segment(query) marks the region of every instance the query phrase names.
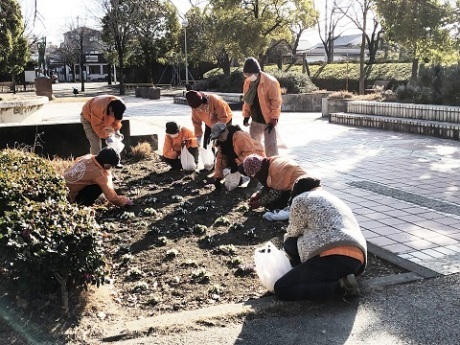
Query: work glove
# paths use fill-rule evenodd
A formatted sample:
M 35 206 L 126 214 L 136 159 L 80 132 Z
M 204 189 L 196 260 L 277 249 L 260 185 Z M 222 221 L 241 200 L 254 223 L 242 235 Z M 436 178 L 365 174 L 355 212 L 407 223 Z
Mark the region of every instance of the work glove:
M 260 203 L 259 200 L 250 200 L 249 203 L 249 207 L 252 209 L 256 209 L 260 207 Z
M 128 206 L 129 206 L 133 205 L 133 201 L 132 200 L 128 198 L 125 205 Z
M 249 201 L 251 202 L 252 201 L 259 200 L 260 197 L 260 193 L 258 192 L 256 192 L 252 194 Z
M 271 132 L 277 124 L 278 120 L 275 118 L 271 118 L 271 119 L 267 126 L 265 130 L 267 130 L 270 135 L 271 133 Z
M 245 126 L 249 126 L 249 117 L 244 117 L 243 124 Z

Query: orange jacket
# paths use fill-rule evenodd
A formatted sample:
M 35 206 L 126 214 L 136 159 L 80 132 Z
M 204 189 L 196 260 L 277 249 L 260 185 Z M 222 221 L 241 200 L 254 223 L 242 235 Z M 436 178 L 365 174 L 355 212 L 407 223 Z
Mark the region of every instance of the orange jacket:
M 178 159 L 181 153 L 182 143 L 184 141 L 187 148 L 198 148 L 197 141 L 192 131 L 184 127 L 181 127 L 178 137 L 174 138 L 166 134 L 163 149 L 163 156 L 170 159 Z
M 269 158 L 269 164 L 267 182 L 267 186 L 273 189 L 283 191 L 287 191 L 291 190 L 294 183 L 298 177 L 307 173 L 304 169 L 292 160 L 288 158 L 279 156 L 273 156 Z
M 223 123 L 227 123 L 232 119 L 233 115 L 228 103 L 223 100 L 220 96 L 213 94 L 206 94 L 207 98 L 207 104 L 203 104 L 197 108 L 192 108 L 192 122 L 194 126 L 195 137 L 202 137 L 203 133 L 202 126 L 203 121 L 208 127 L 212 127 L 215 123 L 219 122 Z
M 257 89 L 257 93 L 262 113 L 266 123 L 269 123 L 271 118 L 279 119 L 281 111 L 282 99 L 280 85 L 276 78 L 261 71 L 259 84 Z M 243 104 L 242 111 L 243 117 L 251 117 L 251 112 L 250 105 L 244 102 Z M 248 92 L 250 85 L 250 81 L 246 78 L 243 85 L 243 94 L 246 94 Z
M 107 200 L 116 205 L 123 206 L 127 204 L 129 200 L 126 196 L 118 196 L 113 187 L 112 176 L 111 171 L 103 168 L 97 161 L 94 155 L 88 154 L 77 158 L 73 166 L 69 170 L 65 172 L 64 176 L 66 184 L 70 191 L 69 198 L 69 202 L 74 202 L 79 192 L 86 186 L 96 184 L 100 186 Z
M 101 139 L 106 139 L 113 132 L 121 129 L 122 125 L 120 120 L 116 120 L 113 115 L 111 117 L 107 112 L 108 106 L 110 102 L 119 98 L 115 96 L 107 95 L 100 95 L 102 96 L 97 96 L 87 101 L 83 106 L 82 110 L 82 114 L 85 119 L 90 122 L 92 127 L 94 131 Z
M 265 158 L 265 153 L 264 148 L 261 143 L 257 140 L 252 139 L 248 132 L 240 131 L 236 131 L 233 135 L 232 141 L 233 145 L 233 149 L 237 156 L 235 159 L 235 161 L 238 166 L 242 164 L 245 158 L 251 154 L 257 154 Z M 219 179 L 223 178 L 223 169 L 228 166 L 227 159 L 226 155 L 223 154 L 220 149 L 217 151 L 214 178 Z

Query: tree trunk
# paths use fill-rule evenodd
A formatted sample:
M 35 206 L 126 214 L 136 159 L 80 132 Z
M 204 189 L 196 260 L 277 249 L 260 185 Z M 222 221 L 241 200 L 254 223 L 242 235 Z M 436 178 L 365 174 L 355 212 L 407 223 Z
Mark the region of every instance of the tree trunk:
M 361 43 L 360 52 L 359 81 L 359 95 L 363 95 L 365 90 L 364 79 L 364 57 L 365 53 L 366 35 L 366 11 L 364 11 L 363 16 L 363 21 L 362 38 Z
M 112 85 L 112 67 L 113 67 L 112 63 L 108 63 L 108 85 Z
M 418 74 L 419 59 L 415 57 L 414 57 L 412 61 L 412 73 L 411 77 L 412 79 L 416 79 Z
M 125 95 L 125 80 L 124 61 L 124 54 L 121 52 L 119 52 L 119 68 L 120 72 L 119 79 L 119 94 L 121 95 Z

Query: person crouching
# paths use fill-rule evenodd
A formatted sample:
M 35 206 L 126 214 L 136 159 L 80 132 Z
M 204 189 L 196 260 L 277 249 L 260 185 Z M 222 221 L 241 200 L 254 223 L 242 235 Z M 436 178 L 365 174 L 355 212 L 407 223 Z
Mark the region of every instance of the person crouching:
M 105 198 L 114 205 L 121 206 L 132 205 L 132 201 L 127 197 L 117 195 L 113 187 L 111 168 L 115 167 L 120 164 L 120 156 L 118 152 L 112 148 L 104 148 L 96 155 L 88 154 L 77 158 L 73 166 L 63 174 L 67 186 L 70 192 L 69 197 L 69 202 L 75 202 L 83 206 L 92 206 L 102 193 Z
M 174 169 L 178 170 L 182 169 L 182 166 L 180 158 L 181 152 L 182 147 L 185 146 L 189 152 L 193 155 L 195 162 L 198 166 L 199 157 L 198 146 L 197 140 L 194 135 L 192 131 L 187 128 L 179 126 L 176 122 L 166 122 L 166 134 L 163 149 L 163 154 L 162 159 Z

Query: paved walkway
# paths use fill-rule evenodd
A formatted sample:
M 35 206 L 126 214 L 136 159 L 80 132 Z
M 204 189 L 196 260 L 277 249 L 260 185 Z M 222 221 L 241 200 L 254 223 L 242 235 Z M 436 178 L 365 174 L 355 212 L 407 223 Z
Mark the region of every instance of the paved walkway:
M 460 272 L 460 201 L 459 197 L 460 181 L 460 144 L 456 141 L 416 135 L 361 128 L 354 128 L 331 124 L 318 113 L 282 113 L 279 127 L 281 136 L 288 148 L 279 153 L 293 158 L 310 172 L 321 177 L 324 186 L 349 204 L 357 216 L 367 241 L 390 254 L 417 264 L 443 275 Z M 191 128 L 190 110 L 187 106 L 174 104 L 169 96 L 156 101 L 124 96 L 127 107 L 126 118 L 130 118 L 132 134 L 158 133 L 161 150 L 165 122 L 173 120 Z M 41 109 L 45 121 L 57 121 L 78 120 L 82 102 L 58 103 L 50 102 Z M 234 123 L 242 125 L 241 111 L 234 111 Z

